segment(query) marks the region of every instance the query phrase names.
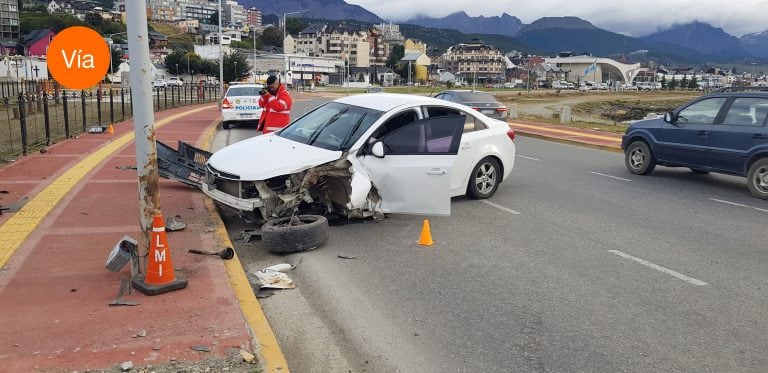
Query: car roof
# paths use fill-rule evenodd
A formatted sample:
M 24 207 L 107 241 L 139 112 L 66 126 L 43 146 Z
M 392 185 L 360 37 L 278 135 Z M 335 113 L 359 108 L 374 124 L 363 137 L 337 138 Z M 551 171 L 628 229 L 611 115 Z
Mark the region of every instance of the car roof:
M 340 103 L 383 111 L 388 111 L 398 107 L 410 104 L 417 104 L 421 105 L 428 104 L 446 105 L 451 103 L 447 101 L 425 96 L 406 94 L 380 93 L 367 93 L 344 97 L 336 100 L 335 101 Z

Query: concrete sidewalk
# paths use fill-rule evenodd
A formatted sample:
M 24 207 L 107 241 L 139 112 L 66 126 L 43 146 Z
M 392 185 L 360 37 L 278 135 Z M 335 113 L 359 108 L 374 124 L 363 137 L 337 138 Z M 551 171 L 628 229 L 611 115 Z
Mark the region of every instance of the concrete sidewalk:
M 288 370 L 238 261 L 222 261 L 219 257 L 190 254 L 187 249 L 218 250 L 230 244 L 220 219 L 200 192 L 175 181 L 161 179 L 159 189 L 162 212 L 166 220 L 177 215 L 187 225 L 187 229 L 167 234 L 176 274 L 187 277 L 189 284 L 186 289 L 149 297 L 135 291 L 124 298 L 141 304 L 137 306 L 108 306 L 118 293 L 121 278 L 131 275 L 128 265 L 118 274 L 105 269 L 106 258 L 112 247 L 126 234 L 140 240 L 137 172 L 130 167 L 136 164 L 132 122 L 117 123 L 115 134 L 84 134 L 49 147 L 47 153 L 31 155 L 0 169 L 0 204 L 7 205 L 28 199 L 21 211 L 0 215 L 0 326 L 0 372 L 26 372 L 40 370 L 67 371 L 109 368 L 130 360 L 135 366 L 156 365 L 238 355 L 241 348 L 261 356 L 261 364 L 267 371 Z M 174 109 L 155 114 L 157 139 L 175 147 L 178 140 L 200 144 L 208 141 L 218 122 L 219 114 L 215 104 Z M 191 346 L 203 346 L 211 352 L 195 351 Z M 272 361 L 264 361 L 265 348 L 272 357 Z

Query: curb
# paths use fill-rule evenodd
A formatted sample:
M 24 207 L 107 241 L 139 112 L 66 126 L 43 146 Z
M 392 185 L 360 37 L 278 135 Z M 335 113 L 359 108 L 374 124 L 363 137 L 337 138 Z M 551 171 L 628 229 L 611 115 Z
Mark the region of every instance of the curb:
M 588 143 L 574 140 L 567 139 L 554 137 L 538 134 L 526 132 L 523 132 L 519 130 L 515 130 L 515 134 L 526 137 L 528 137 L 554 142 L 585 147 L 613 152 L 618 153 L 624 153 L 620 147 L 619 148 L 611 146 Z
M 253 342 L 254 347 L 258 346 L 258 356 L 267 372 L 289 373 L 288 365 L 277 340 L 256 297 L 238 256 L 236 254 L 231 260 L 223 261 L 229 278 L 231 287 L 234 293 L 254 341 Z M 216 226 L 215 239 L 220 242 L 223 247 L 233 247 L 225 226 L 211 198 L 204 195 L 204 203 Z M 200 146 L 202 149 L 209 150 L 210 144 L 220 123 L 218 118 L 209 127 Z

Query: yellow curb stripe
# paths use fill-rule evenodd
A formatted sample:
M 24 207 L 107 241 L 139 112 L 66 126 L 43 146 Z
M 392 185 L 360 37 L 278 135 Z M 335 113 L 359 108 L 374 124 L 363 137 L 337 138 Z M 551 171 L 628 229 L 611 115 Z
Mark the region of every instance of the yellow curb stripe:
M 514 126 L 525 128 L 538 130 L 555 133 L 566 134 L 575 136 L 584 137 L 603 140 L 614 141 L 620 143 L 622 139 L 619 139 L 612 137 L 603 136 L 571 131 L 549 128 L 540 126 L 528 125 L 514 122 L 510 122 L 509 125 Z
M 56 206 L 72 188 L 101 162 L 115 152 L 134 139 L 134 132 L 130 132 L 114 140 L 96 151 L 72 167 L 29 201 L 23 208 L 12 216 L 0 226 L 0 269 L 4 266 L 10 258 L 42 221 Z M 177 119 L 212 107 L 213 106 L 204 107 L 173 115 L 155 123 L 155 129 Z
M 237 254 L 233 258 L 224 262 L 231 285 L 247 323 L 259 344 L 258 354 L 263 362 L 267 372 L 289 373 L 288 365 L 279 344 L 255 295 Z M 223 247 L 234 247 L 230 239 L 225 226 L 211 198 L 206 196 L 205 203 L 217 227 L 216 236 Z M 216 129 L 219 121 L 210 126 L 207 134 L 201 144 L 200 148 L 209 150 Z

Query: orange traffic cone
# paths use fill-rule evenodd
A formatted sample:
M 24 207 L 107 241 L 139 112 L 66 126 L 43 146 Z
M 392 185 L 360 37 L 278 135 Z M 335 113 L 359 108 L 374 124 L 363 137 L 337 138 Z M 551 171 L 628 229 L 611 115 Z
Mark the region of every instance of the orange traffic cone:
M 420 238 L 418 242 L 416 242 L 420 245 L 429 246 L 433 244 L 434 243 L 431 236 L 430 228 L 428 219 L 424 219 Z
M 143 279 L 141 273 L 133 278 L 133 286 L 146 295 L 156 295 L 162 293 L 185 288 L 188 282 L 186 279 L 175 276 L 166 234 L 165 229 L 165 224 L 161 214 L 155 214 L 153 220 L 153 225 L 147 263 Z
M 114 134 L 115 132 L 114 127 L 112 123 L 110 123 L 107 128 L 107 131 L 105 131 L 109 134 Z

